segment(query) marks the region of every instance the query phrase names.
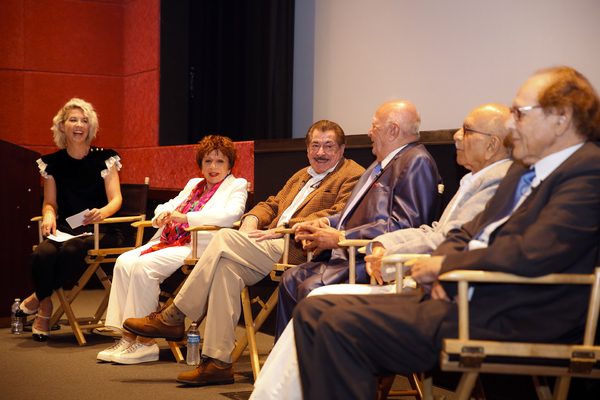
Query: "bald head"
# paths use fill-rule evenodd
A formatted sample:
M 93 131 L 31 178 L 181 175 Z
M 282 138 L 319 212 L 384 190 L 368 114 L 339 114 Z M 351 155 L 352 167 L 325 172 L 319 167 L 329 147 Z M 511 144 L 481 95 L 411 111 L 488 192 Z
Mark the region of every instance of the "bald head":
M 373 153 L 380 162 L 393 151 L 409 143 L 418 141 L 419 135 L 420 117 L 414 105 L 407 101 L 396 100 L 383 103 L 377 110 L 373 118 L 372 126 L 368 133 L 373 143 Z
M 480 106 L 472 110 L 464 121 L 463 127 L 455 133 L 454 138 L 457 151 L 457 162 L 461 165 L 475 173 L 488 166 L 503 159 L 510 157 L 511 153 L 512 143 L 505 127 L 505 122 L 510 115 L 510 109 L 506 106 L 492 103 Z

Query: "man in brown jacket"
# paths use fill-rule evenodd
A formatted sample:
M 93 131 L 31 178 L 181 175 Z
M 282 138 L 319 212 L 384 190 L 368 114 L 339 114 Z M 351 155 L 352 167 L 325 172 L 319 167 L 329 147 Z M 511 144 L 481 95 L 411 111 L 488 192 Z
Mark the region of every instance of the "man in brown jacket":
M 142 336 L 165 338 L 172 341 L 183 340 L 185 315 L 196 321 L 206 311 L 206 325 L 202 354 L 203 360 L 195 371 L 179 375 L 178 382 L 197 386 L 233 383 L 232 351 L 235 346 L 234 331 L 240 316 L 240 295 L 245 286 L 253 285 L 267 275 L 283 253 L 284 239 L 274 231 L 280 227 L 336 214 L 342 210 L 355 184 L 364 171 L 360 165 L 343 157 L 345 146 L 345 135 L 340 126 L 330 121 L 323 120 L 312 125 L 306 136 L 308 158 L 311 166 L 295 173 L 278 194 L 257 205 L 243 217 L 240 230 L 222 229 L 214 236 L 176 298 L 172 306 L 145 318 L 127 319 L 124 324 L 125 329 Z M 306 262 L 301 246 L 292 241 L 290 252 L 290 263 Z

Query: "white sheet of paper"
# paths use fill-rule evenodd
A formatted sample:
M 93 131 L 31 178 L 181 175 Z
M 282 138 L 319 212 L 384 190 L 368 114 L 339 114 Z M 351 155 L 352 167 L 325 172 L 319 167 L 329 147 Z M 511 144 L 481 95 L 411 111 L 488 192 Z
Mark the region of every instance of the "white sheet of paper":
M 64 242 L 70 239 L 77 237 L 88 236 L 93 234 L 91 233 L 84 233 L 80 235 L 74 236 L 67 233 L 62 232 L 57 229 L 56 231 L 56 235 L 49 235 L 47 238 L 57 242 Z
M 84 216 L 91 210 L 87 209 L 83 211 L 72 216 L 66 218 L 67 223 L 68 222 L 72 229 L 74 229 L 82 225 L 83 224 Z

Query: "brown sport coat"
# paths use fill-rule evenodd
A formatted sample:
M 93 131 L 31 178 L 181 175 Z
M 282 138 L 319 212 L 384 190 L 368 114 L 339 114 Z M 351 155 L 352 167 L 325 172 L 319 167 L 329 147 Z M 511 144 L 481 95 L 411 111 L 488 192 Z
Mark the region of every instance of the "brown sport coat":
M 353 161 L 342 157 L 334 170 L 323 179 L 319 187 L 312 191 L 298 208 L 289 222 L 290 227 L 299 222 L 330 216 L 339 212 L 343 209 L 356 183 L 365 170 L 362 166 Z M 269 197 L 266 201 L 260 203 L 242 217 L 242 219 L 249 215 L 256 216 L 259 220 L 258 229 L 269 229 L 277 227 L 279 219 L 283 213 L 291 204 L 304 185 L 311 177 L 307 171 L 309 167 L 305 167 L 291 177 L 277 195 Z M 296 264 L 306 262 L 306 253 L 302 248 L 301 244 L 291 240 L 290 244 L 289 263 Z

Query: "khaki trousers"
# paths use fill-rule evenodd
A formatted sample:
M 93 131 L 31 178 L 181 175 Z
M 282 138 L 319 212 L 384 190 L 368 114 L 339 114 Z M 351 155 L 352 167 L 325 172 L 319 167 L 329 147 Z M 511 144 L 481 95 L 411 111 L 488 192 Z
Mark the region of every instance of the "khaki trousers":
M 266 276 L 273 268 L 273 264 L 279 260 L 283 252 L 284 242 L 283 238 L 266 240 L 259 242 L 251 238 L 245 233 L 230 229 L 221 229 L 213 238 L 199 260 L 174 302 L 177 308 L 193 320 L 198 320 L 206 311 L 206 324 L 202 354 L 226 362 L 232 362 L 232 352 L 235 346 L 235 329 L 241 314 L 241 304 L 240 295 L 245 286 L 251 286 Z

